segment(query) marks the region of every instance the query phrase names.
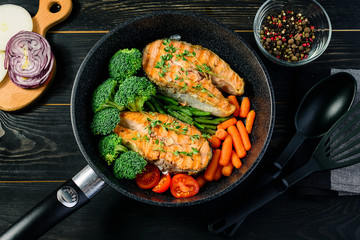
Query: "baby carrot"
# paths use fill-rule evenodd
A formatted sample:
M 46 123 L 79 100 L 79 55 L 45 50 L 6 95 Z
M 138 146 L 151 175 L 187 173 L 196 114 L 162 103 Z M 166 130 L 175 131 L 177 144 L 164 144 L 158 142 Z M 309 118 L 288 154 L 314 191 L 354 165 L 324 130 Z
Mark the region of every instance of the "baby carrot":
M 223 166 L 222 170 L 222 174 L 225 176 L 230 176 L 232 172 L 234 167 L 232 163 L 233 162 L 228 161 L 230 162 L 225 166 Z
M 217 124 L 217 129 L 227 129 L 228 127 L 236 124 L 237 120 L 234 116 L 233 118 L 231 118 L 223 122 L 218 125 Z
M 232 138 L 234 147 L 237 154 L 239 158 L 242 158 L 246 156 L 246 154 L 247 154 L 242 141 L 240 134 L 238 130 L 235 126 L 231 126 L 228 128 L 228 132 L 229 134 Z
M 223 166 L 219 165 L 218 165 L 214 175 L 214 180 L 216 181 L 220 179 L 222 175 L 222 170 Z
M 225 140 L 225 139 L 228 134 L 226 130 L 222 129 L 218 129 L 215 134 L 215 136 L 221 140 Z
M 214 175 L 216 170 L 218 166 L 219 159 L 221 154 L 221 150 L 220 149 L 216 149 L 213 151 L 213 155 L 211 160 L 206 169 L 204 174 L 204 178 L 208 181 L 212 181 L 214 179 Z
M 246 123 L 245 126 L 248 133 L 249 134 L 251 133 L 255 117 L 256 114 L 254 110 L 251 110 L 247 115 L 246 119 Z
M 226 165 L 227 165 L 230 160 L 232 151 L 232 141 L 233 143 L 231 136 L 227 136 L 223 142 L 222 146 L 221 153 L 219 161 L 219 165 L 225 166 Z
M 236 96 L 232 95 L 229 95 L 227 98 L 231 104 L 235 106 L 235 110 L 233 114 L 234 117 L 238 117 L 239 115 L 240 106 L 237 100 Z
M 208 141 L 212 144 L 210 145 L 214 148 L 219 148 L 221 144 L 221 140 L 214 135 L 212 136 L 210 137 L 212 138 L 208 138 Z
M 246 118 L 248 113 L 250 110 L 250 101 L 248 97 L 244 97 L 242 101 L 240 106 L 239 117 Z
M 240 120 L 239 120 L 236 125 L 240 134 L 244 147 L 246 151 L 250 150 L 251 146 L 251 142 L 250 141 L 249 136 L 245 127 L 242 121 Z
M 206 183 L 207 181 L 204 177 L 204 175 L 201 175 L 197 177 L 196 180 L 199 186 L 199 188 L 203 187 Z
M 238 169 L 242 166 L 242 163 L 240 159 L 234 150 L 233 149 L 231 157 L 231 161 L 234 167 Z

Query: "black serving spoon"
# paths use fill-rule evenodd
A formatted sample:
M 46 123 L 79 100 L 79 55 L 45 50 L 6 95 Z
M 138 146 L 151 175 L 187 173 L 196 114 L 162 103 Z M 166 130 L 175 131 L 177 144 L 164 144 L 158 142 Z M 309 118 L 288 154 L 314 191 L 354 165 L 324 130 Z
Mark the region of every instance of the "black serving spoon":
M 253 187 L 256 191 L 267 184 L 280 175 L 283 168 L 305 139 L 318 138 L 324 135 L 330 128 L 350 107 L 354 100 L 357 87 L 355 78 L 351 75 L 344 72 L 339 72 L 321 80 L 309 90 L 303 98 L 297 110 L 295 117 L 295 125 L 297 131 L 283 151 L 270 167 L 267 174 L 265 173 L 258 179 Z M 240 219 L 230 232 L 226 232 L 225 235 L 232 234 L 237 229 L 246 218 L 246 215 L 244 218 Z M 209 225 L 210 231 L 217 232 L 217 230 Z
M 357 88 L 357 84 L 355 79 L 351 74 L 344 72 L 340 72 L 329 76 L 321 80 L 308 91 L 299 104 L 295 117 L 295 122 L 296 132 L 285 148 L 274 162 L 256 182 L 252 187 L 252 189 L 257 190 L 267 184 L 278 176 L 279 176 L 283 168 L 305 139 L 314 139 L 322 137 L 330 128 L 351 106 L 354 100 Z
M 242 203 L 240 208 L 236 209 L 226 216 L 209 225 L 209 230 L 212 232 L 219 233 L 230 228 L 227 235 L 231 236 L 235 231 L 237 226 L 236 222 L 240 220 L 286 191 L 290 187 L 313 172 L 323 170 L 329 170 L 351 165 L 360 162 L 360 103 L 358 103 L 341 117 L 322 139 L 313 153 L 308 162 L 287 176 L 277 178 L 257 192 L 253 196 Z
M 288 144 L 276 160 L 269 170 L 270 174 L 264 176 L 256 183 L 262 186 L 268 183 L 279 175 L 283 168 L 305 139 L 312 139 L 322 137 L 341 116 L 350 108 L 355 96 L 357 87 L 355 78 L 351 75 L 344 72 L 340 72 L 323 79 L 320 81 L 309 90 L 303 98 L 297 110 L 295 117 L 295 126 L 297 131 Z

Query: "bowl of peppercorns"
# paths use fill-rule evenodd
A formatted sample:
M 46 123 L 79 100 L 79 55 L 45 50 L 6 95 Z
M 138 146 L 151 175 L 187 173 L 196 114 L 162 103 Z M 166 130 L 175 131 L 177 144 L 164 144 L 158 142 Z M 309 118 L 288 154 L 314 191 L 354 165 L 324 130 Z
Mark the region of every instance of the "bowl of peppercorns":
M 308 63 L 318 58 L 326 49 L 330 41 L 332 33 L 332 28 L 330 19 L 324 8 L 317 2 L 313 0 L 267 0 L 258 10 L 255 17 L 253 27 L 255 39 L 259 48 L 264 55 L 273 62 L 286 66 L 300 66 Z

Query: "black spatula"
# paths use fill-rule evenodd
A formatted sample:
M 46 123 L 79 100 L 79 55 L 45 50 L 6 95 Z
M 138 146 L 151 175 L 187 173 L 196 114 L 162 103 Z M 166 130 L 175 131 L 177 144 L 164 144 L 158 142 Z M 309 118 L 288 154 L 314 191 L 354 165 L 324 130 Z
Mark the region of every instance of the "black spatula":
M 360 102 L 351 108 L 348 112 L 341 117 L 322 139 L 315 150 L 307 163 L 292 173 L 285 177 L 279 177 L 269 184 L 264 187 L 247 200 L 240 204 L 240 208 L 234 210 L 230 213 L 208 225 L 210 231 L 214 233 L 219 233 L 224 231 L 226 235 L 230 236 L 235 233 L 237 228 L 241 225 L 236 222 L 242 222 L 245 217 L 278 196 L 284 192 L 290 187 L 313 172 L 317 171 L 334 169 L 354 164 L 360 162 Z

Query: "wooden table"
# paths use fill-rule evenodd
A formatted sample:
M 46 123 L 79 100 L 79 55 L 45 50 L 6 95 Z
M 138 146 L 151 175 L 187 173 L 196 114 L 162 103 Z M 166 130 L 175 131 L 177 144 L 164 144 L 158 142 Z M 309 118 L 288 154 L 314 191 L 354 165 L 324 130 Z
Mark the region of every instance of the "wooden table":
M 161 1 L 118 1 L 76 0 L 71 15 L 66 21 L 51 29 L 47 35 L 57 60 L 58 71 L 52 85 L 47 92 L 36 104 L 20 112 L 0 112 L 0 232 L 4 231 L 7 227 L 66 180 L 72 177 L 87 164 L 79 150 L 73 135 L 70 119 L 70 99 L 73 82 L 77 71 L 83 59 L 94 44 L 110 30 L 119 24 L 136 16 L 154 11 L 171 9 L 196 12 L 210 17 L 228 26 L 248 42 L 256 50 L 266 66 L 273 84 L 276 98 L 276 124 L 270 145 L 263 161 L 244 185 L 221 197 L 208 203 L 186 208 L 161 208 L 147 205 L 125 197 L 108 186 L 86 206 L 56 226 L 40 239 L 221 239 L 225 237 L 209 233 L 207 225 L 211 220 L 234 207 L 251 183 L 273 158 L 277 156 L 295 131 L 293 121 L 295 111 L 300 100 L 307 90 L 321 79 L 329 75 L 331 68 L 360 68 L 360 2 L 351 0 L 319 0 L 320 4 L 326 9 L 331 19 L 334 31 L 330 45 L 324 54 L 312 63 L 302 67 L 294 68 L 281 67 L 270 62 L 257 50 L 252 31 L 252 23 L 257 10 L 263 2 L 259 0 L 227 1 L 183 1 L 175 0 Z M 360 196 L 301 197 L 293 190 L 266 205 L 248 217 L 233 239 L 360 239 Z M 39 3 L 35 0 L 6 0 L 1 3 L 12 3 L 24 6 L 34 17 Z

